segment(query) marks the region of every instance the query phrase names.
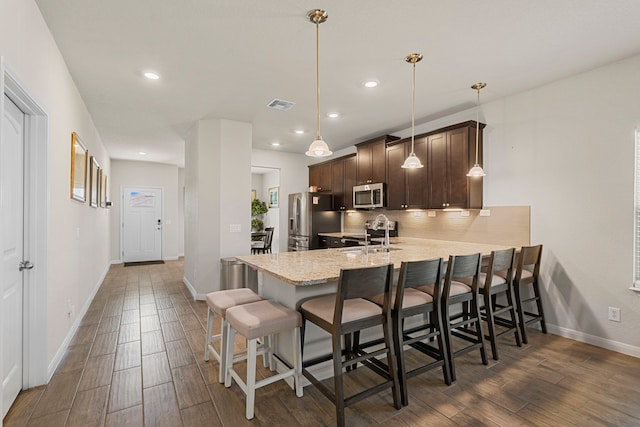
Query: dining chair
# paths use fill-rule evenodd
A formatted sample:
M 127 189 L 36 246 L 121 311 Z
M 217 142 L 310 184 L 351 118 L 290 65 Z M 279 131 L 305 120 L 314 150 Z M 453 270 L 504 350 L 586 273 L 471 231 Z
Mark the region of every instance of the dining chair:
M 456 381 L 456 373 L 454 359 L 459 356 L 479 348 L 482 364 L 487 365 L 488 363 L 484 346 L 484 338 L 480 316 L 478 282 L 481 266 L 481 253 L 468 255 L 455 255 L 449 256 L 447 268 L 443 285 L 442 308 L 443 323 L 445 330 L 445 336 L 447 340 L 447 348 L 452 381 Z M 464 347 L 454 350 L 452 337 L 458 338 L 469 343 Z M 462 311 L 451 316 L 450 306 L 462 303 Z M 432 290 L 431 286 L 417 288 L 428 292 Z M 464 284 L 462 280 L 469 281 L 470 285 Z
M 402 402 L 404 406 L 408 405 L 408 392 L 407 379 L 435 368 L 442 367 L 444 380 L 447 385 L 451 384 L 450 370 L 441 313 L 442 277 L 443 259 L 439 258 L 430 260 L 402 262 L 395 292 L 393 293 L 392 308 L 393 336 L 396 355 Z M 407 371 L 405 360 L 405 351 L 406 345 L 429 357 L 425 362 Z M 361 345 L 357 333 L 353 345 L 356 349 L 378 344 L 376 341 Z M 382 294 L 369 299 L 382 306 L 384 300 Z M 427 293 L 422 291 L 417 288 L 427 286 L 433 292 Z M 411 319 L 410 327 L 405 327 L 405 319 Z
M 539 278 L 542 250 L 543 244 L 531 246 L 522 246 L 516 262 L 516 270 L 513 281 L 513 286 L 515 295 L 517 312 L 519 317 L 519 325 L 523 343 L 527 344 L 526 326 L 539 322 L 542 332 L 546 334 L 547 330 L 539 286 Z M 525 304 L 529 303 L 535 303 L 536 312 L 532 311 L 526 311 Z M 531 285 L 532 293 L 523 295 L 524 287 Z
M 271 248 L 273 237 L 274 231 L 274 227 L 266 227 L 265 230 L 265 236 L 263 240 L 251 242 L 251 253 L 254 254 L 262 253 L 263 254 L 267 253 L 271 253 Z
M 487 322 L 488 334 L 484 336 L 489 340 L 491 346 L 493 360 L 499 360 L 497 345 L 497 337 L 513 331 L 518 348 L 522 345 L 519 329 L 517 312 L 512 280 L 515 257 L 515 248 L 492 251 L 485 269 L 484 266 L 479 275 L 479 292 L 482 296 L 482 304 L 480 308 L 480 316 Z M 470 287 L 472 283 L 470 278 L 458 279 Z M 506 328 L 497 334 L 496 325 Z M 498 297 L 502 298 L 498 304 Z
M 345 426 L 345 408 L 372 395 L 391 387 L 395 409 L 401 409 L 400 393 L 391 326 L 391 283 L 393 264 L 379 266 L 341 270 L 336 293 L 307 299 L 300 302 L 299 309 L 303 317 L 302 336 L 302 351 L 304 356 L 304 338 L 307 321 L 312 323 L 332 335 L 332 353 L 303 363 L 303 375 L 327 397 L 335 403 L 337 425 Z M 349 396 L 345 396 L 343 375 L 346 368 L 360 362 L 385 380 Z M 342 340 L 357 331 L 381 325 L 384 337 L 381 348 L 367 352 L 362 350 L 356 351 L 348 344 L 343 348 Z M 316 378 L 308 369 L 313 366 L 329 360 L 333 360 L 334 388 L 329 387 Z M 366 299 L 383 294 L 383 302 L 382 306 Z M 386 363 L 380 361 L 376 358 L 386 355 Z

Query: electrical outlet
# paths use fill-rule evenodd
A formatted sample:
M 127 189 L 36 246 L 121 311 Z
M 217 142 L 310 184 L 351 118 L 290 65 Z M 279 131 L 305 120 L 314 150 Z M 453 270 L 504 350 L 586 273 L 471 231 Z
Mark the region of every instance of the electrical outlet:
M 609 307 L 608 310 L 608 320 L 616 322 L 621 322 L 621 309 L 616 307 Z

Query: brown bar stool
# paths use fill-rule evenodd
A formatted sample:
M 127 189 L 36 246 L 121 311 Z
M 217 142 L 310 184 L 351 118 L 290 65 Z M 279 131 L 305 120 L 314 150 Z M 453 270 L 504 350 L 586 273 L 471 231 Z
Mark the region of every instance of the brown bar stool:
M 447 385 L 451 384 L 450 370 L 448 362 L 448 354 L 442 321 L 440 299 L 443 291 L 442 284 L 442 258 L 429 260 L 410 262 L 402 262 L 394 299 L 392 311 L 394 345 L 397 359 L 402 402 L 404 406 L 408 405 L 408 393 L 407 378 L 415 376 L 432 369 L 442 366 L 444 380 Z M 406 344 L 430 357 L 432 360 L 407 372 L 405 365 L 404 350 Z M 418 315 L 422 315 L 424 320 L 422 324 L 405 329 L 405 319 Z M 383 305 L 383 294 L 370 299 L 378 304 Z M 428 293 L 415 288 L 428 288 Z M 355 347 L 360 347 L 356 339 Z
M 487 323 L 489 333 L 485 337 L 489 339 L 491 345 L 493 360 L 499 360 L 496 338 L 501 335 L 513 331 L 518 348 L 522 345 L 519 331 L 518 320 L 512 281 L 513 277 L 513 269 L 515 258 L 515 247 L 506 250 L 492 251 L 485 271 L 479 274 L 479 292 L 483 297 L 483 305 L 480 310 L 481 316 Z M 503 295 L 507 304 L 497 304 L 497 297 Z M 464 278 L 459 280 L 469 286 L 472 284 L 470 278 Z M 507 329 L 496 334 L 496 324 Z M 509 318 L 502 317 L 505 313 L 509 315 Z
M 208 308 L 207 333 L 204 360 L 208 362 L 211 354 L 219 362 L 219 383 L 224 382 L 227 341 L 226 326 L 227 323 L 225 314 L 228 309 L 235 306 L 260 301 L 264 299 L 245 287 L 240 289 L 235 289 L 212 292 L 207 295 L 206 299 Z M 220 334 L 213 335 L 214 314 L 220 315 L 221 321 L 221 329 Z M 217 352 L 213 345 L 214 340 L 220 341 L 220 352 Z
M 523 246 L 517 258 L 517 266 L 513 282 L 521 336 L 524 344 L 528 343 L 526 332 L 526 326 L 539 322 L 543 333 L 547 333 L 546 323 L 542 303 L 539 287 L 539 275 L 542 250 L 543 244 L 532 246 Z M 533 296 L 523 299 L 523 288 L 527 285 L 532 285 Z M 535 302 L 537 312 L 529 311 L 525 311 L 524 303 Z
M 484 337 L 480 319 L 478 281 L 481 265 L 481 254 L 450 256 L 443 286 L 442 307 L 443 322 L 449 355 L 449 361 L 452 381 L 456 381 L 454 358 L 476 349 L 480 349 L 481 359 L 484 365 L 488 365 L 484 345 Z M 471 343 L 465 347 L 454 351 L 452 344 L 452 337 L 456 337 Z M 450 306 L 461 302 L 464 307 L 461 313 L 453 316 L 450 315 Z M 465 284 L 461 280 L 470 280 L 471 286 Z M 429 291 L 424 287 L 418 289 Z M 470 311 L 465 307 L 470 306 Z
M 391 290 L 392 264 L 373 267 L 341 270 L 337 292 L 333 294 L 311 298 L 301 302 L 299 309 L 303 317 L 303 347 L 304 345 L 304 330 L 307 320 L 331 334 L 333 350 L 332 354 L 303 363 L 303 375 L 327 397 L 335 403 L 337 423 L 340 427 L 345 425 L 344 409 L 348 406 L 374 394 L 391 387 L 395 409 L 401 408 L 399 387 L 391 327 Z M 383 377 L 385 381 L 345 398 L 343 383 L 343 370 L 357 363 L 361 363 Z M 383 348 L 367 353 L 363 351 L 352 352 L 349 343 L 342 349 L 342 338 L 374 326 L 382 326 L 384 335 Z M 333 360 L 334 380 L 333 391 L 310 373 L 307 368 L 328 360 Z M 366 299 L 380 294 L 384 294 L 382 307 Z M 377 361 L 376 356 L 387 355 L 387 364 Z
M 299 398 L 303 396 L 301 381 L 302 366 L 301 362 L 300 331 L 302 320 L 300 313 L 269 300 L 265 300 L 237 306 L 228 309 L 226 313 L 227 319 L 227 341 L 225 386 L 230 388 L 232 378 L 246 395 L 246 419 L 252 419 L 254 415 L 255 390 L 279 380 L 293 376 L 293 388 Z M 265 342 L 271 345 L 275 342 L 273 335 L 291 330 L 293 347 L 293 363 L 291 367 L 275 353 L 273 348 L 266 349 L 271 358 L 276 358 L 289 369 L 256 382 L 256 370 L 257 344 L 258 339 L 265 336 L 271 337 Z M 233 359 L 233 349 L 236 332 L 247 339 L 247 359 L 246 384 L 240 377 L 233 367 L 233 362 L 239 359 Z

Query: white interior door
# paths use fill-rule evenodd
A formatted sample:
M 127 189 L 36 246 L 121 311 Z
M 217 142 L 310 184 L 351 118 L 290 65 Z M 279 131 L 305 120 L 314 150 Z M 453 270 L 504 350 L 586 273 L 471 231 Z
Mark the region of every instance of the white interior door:
M 123 187 L 123 224 L 122 228 L 123 258 L 123 262 L 134 262 L 162 260 L 162 188 Z
M 5 95 L 4 101 L 5 105 L 3 117 L 2 135 L 0 147 L 0 213 L 2 232 L 1 246 L 2 264 L 2 275 L 0 279 L 2 328 L 0 338 L 2 342 L 2 405 L 4 417 L 22 388 L 23 366 L 23 280 L 22 266 L 24 251 L 24 201 L 23 173 L 24 133 L 24 113 Z

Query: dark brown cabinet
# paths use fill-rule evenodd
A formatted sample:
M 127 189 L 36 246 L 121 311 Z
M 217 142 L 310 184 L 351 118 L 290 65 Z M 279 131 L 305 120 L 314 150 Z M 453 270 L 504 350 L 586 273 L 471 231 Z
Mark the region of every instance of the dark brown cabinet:
M 482 190 L 483 182 L 482 178 L 471 178 L 466 175 L 475 162 L 475 148 L 476 122 L 471 121 L 448 127 L 428 136 L 428 192 L 429 208 L 438 209 L 482 209 Z M 479 134 L 479 163 L 482 164 L 482 134 Z M 485 124 L 480 124 L 480 130 L 484 128 Z
M 318 187 L 317 192 L 330 192 L 333 196 L 333 210 L 342 210 L 353 209 L 352 191 L 356 181 L 356 154 L 346 156 L 321 163 L 309 166 L 309 185 Z
M 342 210 L 353 209 L 353 203 L 352 190 L 356 182 L 356 154 L 336 160 L 332 164 L 332 193 L 334 197 L 333 202 L 334 210 Z
M 384 136 L 357 144 L 356 143 L 357 155 L 357 173 L 356 177 L 357 181 L 357 185 L 386 182 L 386 144 L 399 138 L 388 135 Z
M 420 160 L 424 167 L 417 169 L 404 169 L 401 167 L 405 160 L 411 152 L 411 138 L 389 144 L 386 149 L 387 191 L 387 209 L 395 210 L 406 209 L 424 209 L 428 207 L 428 200 L 427 137 L 415 137 L 415 146 L 414 150 L 416 155 Z
M 317 164 L 309 166 L 309 186 L 313 186 L 317 187 L 318 192 L 332 192 L 332 173 L 331 162 L 324 162 Z

